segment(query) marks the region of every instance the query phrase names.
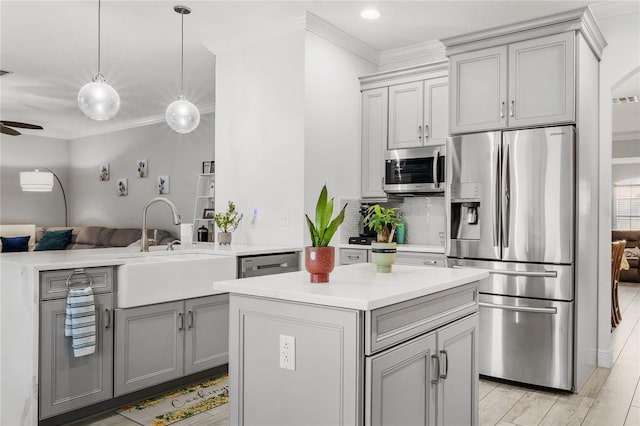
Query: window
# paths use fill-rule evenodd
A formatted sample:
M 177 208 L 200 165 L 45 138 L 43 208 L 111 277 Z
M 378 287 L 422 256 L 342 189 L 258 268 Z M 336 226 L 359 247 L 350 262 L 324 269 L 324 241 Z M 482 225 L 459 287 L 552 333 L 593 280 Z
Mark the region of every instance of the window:
M 640 184 L 635 185 L 616 185 L 614 189 L 615 226 L 615 229 L 624 230 L 640 230 Z

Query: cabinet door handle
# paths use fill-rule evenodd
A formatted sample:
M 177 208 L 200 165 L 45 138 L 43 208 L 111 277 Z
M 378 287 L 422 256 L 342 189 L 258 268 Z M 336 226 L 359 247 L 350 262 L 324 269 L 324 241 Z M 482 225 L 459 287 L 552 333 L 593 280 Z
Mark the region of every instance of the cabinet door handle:
M 189 329 L 193 328 L 194 322 L 194 315 L 193 311 L 189 311 L 188 313 L 189 319 L 188 327 Z
M 109 329 L 111 326 L 111 313 L 110 309 L 106 308 L 105 310 L 106 318 L 106 322 L 105 329 Z
M 422 137 L 422 127 L 420 124 L 418 127 L 418 139 L 421 139 Z
M 179 323 L 178 330 L 183 330 L 184 328 L 184 318 L 183 313 L 178 313 L 178 317 Z
M 437 264 L 437 260 L 425 260 L 424 263 L 426 265 L 435 265 Z
M 443 355 L 444 359 L 444 362 L 442 363 L 444 366 L 444 374 L 440 374 L 440 378 L 445 379 L 447 378 L 448 372 L 448 355 L 446 350 L 441 350 L 440 352 L 441 358 Z
M 515 111 L 515 101 L 513 100 L 510 101 L 509 115 L 510 117 L 514 117 Z
M 424 135 L 425 139 L 429 137 L 429 127 L 426 123 L 424 126 Z
M 356 255 L 348 255 L 346 256 L 348 259 L 355 260 L 359 260 L 360 258 L 360 256 Z
M 435 374 L 431 376 L 436 378 L 432 379 L 431 382 L 432 384 L 437 385 L 439 381 L 440 371 L 440 363 L 439 356 L 437 355 L 431 355 L 432 362 L 433 361 L 435 361 Z
M 500 106 L 500 117 L 501 119 L 505 117 L 505 102 L 503 101 Z

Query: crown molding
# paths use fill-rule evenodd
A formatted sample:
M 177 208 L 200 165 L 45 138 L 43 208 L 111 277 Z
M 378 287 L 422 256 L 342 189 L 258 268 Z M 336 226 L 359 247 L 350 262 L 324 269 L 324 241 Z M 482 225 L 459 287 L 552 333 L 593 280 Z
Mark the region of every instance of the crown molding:
M 359 56 L 375 65 L 379 65 L 380 59 L 380 52 L 362 41 L 338 28 L 311 12 L 307 12 L 306 15 L 305 29 L 310 32 Z
M 365 90 L 375 88 L 387 86 L 391 84 L 400 84 L 427 79 L 427 78 L 448 77 L 449 63 L 447 59 L 438 61 L 387 71 L 381 72 L 364 76 L 359 78 L 361 86 L 361 90 Z
M 81 131 L 77 133 L 72 133 L 63 137 L 57 137 L 53 135 L 46 135 L 49 137 L 61 139 L 73 140 L 88 137 L 121 131 L 139 127 L 162 123 L 166 122 L 165 114 L 162 113 L 133 120 L 119 121 L 107 126 L 102 126 L 98 129 L 95 128 L 88 131 Z M 212 104 L 206 104 L 198 107 L 201 115 L 213 113 L 215 112 L 215 106 Z
M 437 40 L 432 40 L 404 47 L 382 51 L 380 54 L 380 66 L 391 68 L 394 64 L 405 63 L 410 61 L 416 63 L 426 63 L 446 59 L 445 54 L 445 48 L 441 41 Z
M 639 140 L 640 140 L 640 131 L 632 131 L 628 132 L 623 132 L 613 133 L 612 136 L 612 141 L 616 142 L 617 141 Z
M 593 14 L 598 21 L 604 20 L 628 14 L 636 13 L 640 13 L 640 2 L 634 1 L 602 1 L 604 2 L 595 3 L 589 6 L 592 10 Z
M 529 39 L 570 31 L 577 31 L 581 33 L 596 57 L 600 60 L 603 50 L 607 43 L 589 7 L 581 8 L 545 17 L 525 21 L 513 24 L 442 39 L 441 40 L 445 47 L 447 56 L 479 49 L 504 45 Z

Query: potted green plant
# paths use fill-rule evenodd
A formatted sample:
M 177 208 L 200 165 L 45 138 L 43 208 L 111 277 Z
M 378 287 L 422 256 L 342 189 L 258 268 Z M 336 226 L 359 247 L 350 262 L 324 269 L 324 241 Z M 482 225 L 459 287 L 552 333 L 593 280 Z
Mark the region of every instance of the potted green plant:
M 370 230 L 374 230 L 377 234 L 376 242 L 372 243 L 372 259 L 376 266 L 377 272 L 391 272 L 391 268 L 396 259 L 396 243 L 392 242 L 396 227 L 402 224 L 402 220 L 396 215 L 397 209 L 393 208 L 386 208 L 382 207 L 378 204 L 369 207 L 363 222 Z
M 306 221 L 309 229 L 312 246 L 305 247 L 305 268 L 310 274 L 310 281 L 313 283 L 323 283 L 329 281 L 329 273 L 333 270 L 335 262 L 335 248 L 328 245 L 339 226 L 343 221 L 346 204 L 335 218 L 331 219 L 333 212 L 334 202 L 332 197 L 329 201 L 328 197 L 326 185 L 324 185 L 318 199 L 315 212 L 315 223 L 305 214 Z
M 238 226 L 244 215 L 236 211 L 236 207 L 232 201 L 229 201 L 227 211 L 223 213 L 218 213 L 214 215 L 213 219 L 220 232 L 218 234 L 218 241 L 220 245 L 229 245 L 232 239 L 231 234 Z

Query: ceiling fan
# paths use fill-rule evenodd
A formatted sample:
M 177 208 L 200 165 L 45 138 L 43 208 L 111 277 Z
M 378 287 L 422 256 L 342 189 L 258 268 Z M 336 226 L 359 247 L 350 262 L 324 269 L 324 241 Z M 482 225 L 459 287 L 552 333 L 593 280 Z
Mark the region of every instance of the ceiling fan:
M 43 130 L 42 126 L 26 123 L 10 121 L 0 120 L 0 133 L 7 134 L 7 135 L 16 136 L 20 135 L 22 133 L 12 128 L 13 127 L 25 129 Z

